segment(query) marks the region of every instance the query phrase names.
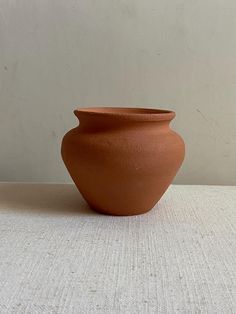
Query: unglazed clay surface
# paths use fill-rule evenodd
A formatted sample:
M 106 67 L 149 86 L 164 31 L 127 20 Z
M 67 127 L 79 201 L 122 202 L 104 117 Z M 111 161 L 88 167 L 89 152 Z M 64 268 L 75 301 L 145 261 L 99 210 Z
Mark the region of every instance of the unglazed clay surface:
M 62 158 L 75 184 L 91 208 L 102 213 L 114 215 L 135 215 L 147 212 L 158 202 L 174 178 L 184 159 L 184 143 L 181 137 L 169 127 L 170 121 L 175 117 L 175 113 L 171 111 L 155 109 L 127 108 L 115 108 L 105 107 L 103 108 L 86 108 L 75 110 L 75 114 L 79 120 L 79 126 L 69 131 L 64 137 L 62 143 Z

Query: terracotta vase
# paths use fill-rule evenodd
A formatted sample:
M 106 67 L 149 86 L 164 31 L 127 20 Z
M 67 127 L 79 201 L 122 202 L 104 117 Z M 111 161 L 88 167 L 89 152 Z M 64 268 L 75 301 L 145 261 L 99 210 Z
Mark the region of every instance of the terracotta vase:
M 62 144 L 62 158 L 72 178 L 83 197 L 94 210 L 102 213 L 114 215 L 135 215 L 144 213 L 150 210 L 160 199 L 172 181 L 181 165 L 184 158 L 184 143 L 181 137 L 169 127 L 170 121 L 175 117 L 175 113 L 171 111 L 155 109 L 99 107 L 101 108 L 84 108 L 73 111 L 79 120 L 79 126 L 71 130 L 64 136 Z

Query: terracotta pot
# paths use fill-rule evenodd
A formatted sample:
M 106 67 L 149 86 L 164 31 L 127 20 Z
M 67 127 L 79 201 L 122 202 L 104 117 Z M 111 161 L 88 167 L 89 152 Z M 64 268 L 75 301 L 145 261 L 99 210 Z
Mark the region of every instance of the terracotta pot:
M 80 122 L 78 126 L 70 131 L 64 136 L 62 144 L 62 156 L 65 164 L 75 184 L 92 209 L 102 213 L 114 215 L 135 215 L 147 212 L 158 202 L 174 178 L 184 158 L 184 143 L 181 137 L 169 128 L 170 121 L 175 117 L 175 113 L 171 111 L 155 109 L 125 108 L 89 108 L 79 109 L 74 111 Z

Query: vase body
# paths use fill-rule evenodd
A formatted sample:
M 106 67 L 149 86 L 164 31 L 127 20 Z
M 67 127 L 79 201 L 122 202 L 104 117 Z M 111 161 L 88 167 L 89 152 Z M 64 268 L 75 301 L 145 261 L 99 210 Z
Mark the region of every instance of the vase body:
M 119 215 L 133 215 L 145 213 L 151 209 L 160 199 L 172 181 L 181 165 L 184 158 L 184 143 L 181 137 L 169 127 L 170 122 L 175 116 L 174 112 L 156 109 L 108 108 L 91 108 L 75 110 L 75 113 L 79 120 L 79 126 L 68 132 L 64 137 L 62 143 L 62 158 L 72 178 L 83 197 L 93 209 L 104 214 Z

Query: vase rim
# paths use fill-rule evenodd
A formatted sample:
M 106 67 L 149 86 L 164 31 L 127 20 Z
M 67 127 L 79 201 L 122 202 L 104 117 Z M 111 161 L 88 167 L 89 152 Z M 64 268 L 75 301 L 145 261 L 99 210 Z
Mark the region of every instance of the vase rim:
M 141 121 L 163 121 L 167 120 L 168 121 L 172 120 L 175 116 L 175 112 L 170 110 L 162 109 L 150 108 L 128 107 L 85 107 L 83 108 L 79 108 L 74 110 L 75 114 L 78 118 L 85 115 L 90 116 L 98 116 L 106 118 L 106 117 L 122 119 L 128 120 Z

